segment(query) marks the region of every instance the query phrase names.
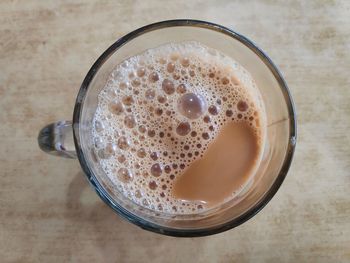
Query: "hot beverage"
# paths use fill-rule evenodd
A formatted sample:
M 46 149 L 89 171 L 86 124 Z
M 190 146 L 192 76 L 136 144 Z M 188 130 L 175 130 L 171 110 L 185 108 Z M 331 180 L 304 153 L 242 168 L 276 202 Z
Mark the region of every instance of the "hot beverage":
M 99 93 L 97 110 L 94 117 L 92 133 L 96 155 L 103 170 L 119 191 L 136 203 L 153 210 L 174 214 L 190 214 L 204 211 L 224 203 L 237 195 L 253 178 L 262 156 L 265 141 L 266 119 L 264 106 L 258 88 L 249 73 L 233 59 L 200 43 L 193 41 L 167 44 L 126 59 L 114 69 L 105 85 Z

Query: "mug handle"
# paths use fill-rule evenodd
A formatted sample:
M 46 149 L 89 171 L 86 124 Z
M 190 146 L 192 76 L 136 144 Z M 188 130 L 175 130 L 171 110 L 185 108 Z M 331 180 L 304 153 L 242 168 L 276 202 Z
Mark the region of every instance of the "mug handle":
M 64 157 L 73 159 L 77 158 L 73 137 L 72 121 L 59 121 L 58 122 L 52 123 L 48 125 L 41 129 L 38 136 L 38 142 L 39 146 L 43 151 L 52 155 Z

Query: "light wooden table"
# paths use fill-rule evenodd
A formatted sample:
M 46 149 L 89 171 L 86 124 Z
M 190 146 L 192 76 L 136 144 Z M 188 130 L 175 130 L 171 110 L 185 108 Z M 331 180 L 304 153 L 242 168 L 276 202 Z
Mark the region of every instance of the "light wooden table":
M 155 1 L 17 1 L 1 0 L 0 5 L 0 257 L 0 262 L 350 262 L 350 17 L 350 1 L 281 1 L 275 0 L 253 1 Z M 299 136 L 295 158 L 290 171 L 282 187 L 267 207 L 251 220 L 235 229 L 215 236 L 192 239 L 180 239 L 162 236 L 144 231 L 120 219 L 99 199 L 85 181 L 77 161 L 57 158 L 45 154 L 37 148 L 36 136 L 42 126 L 52 121 L 71 118 L 76 94 L 83 78 L 94 61 L 111 43 L 124 34 L 138 27 L 155 21 L 184 17 L 213 21 L 232 28 L 249 37 L 267 52 L 284 73 L 295 101 L 298 113 Z

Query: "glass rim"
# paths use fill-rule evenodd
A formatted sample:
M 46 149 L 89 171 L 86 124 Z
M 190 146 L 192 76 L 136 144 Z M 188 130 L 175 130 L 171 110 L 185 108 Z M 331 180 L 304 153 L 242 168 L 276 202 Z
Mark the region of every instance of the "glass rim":
M 242 35 L 230 29 L 220 25 L 206 21 L 187 19 L 177 19 L 158 22 L 141 27 L 127 34 L 120 38 L 115 42 L 105 51 L 100 56 L 91 67 L 83 81 L 77 96 L 73 114 L 73 133 L 74 141 L 78 158 L 85 175 L 90 183 L 102 200 L 118 214 L 129 221 L 144 229 L 161 234 L 180 237 L 192 237 L 205 236 L 219 233 L 238 226 L 251 218 L 255 215 L 269 202 L 279 189 L 286 176 L 291 164 L 296 144 L 297 132 L 295 106 L 286 83 L 281 73 L 269 57 L 256 45 L 251 41 Z M 121 47 L 133 39 L 143 34 L 156 30 L 169 27 L 182 27 L 197 27 L 215 31 L 229 36 L 242 43 L 257 55 L 269 69 L 277 81 L 280 88 L 283 94 L 288 111 L 289 121 L 289 139 L 285 157 L 281 168 L 276 178 L 271 186 L 263 196 L 251 207 L 239 216 L 221 225 L 200 229 L 181 229 L 166 227 L 146 220 L 130 212 L 121 206 L 112 198 L 98 181 L 96 177 L 90 169 L 80 146 L 79 127 L 84 102 L 89 86 L 95 75 L 103 64 L 109 59 L 109 57 Z

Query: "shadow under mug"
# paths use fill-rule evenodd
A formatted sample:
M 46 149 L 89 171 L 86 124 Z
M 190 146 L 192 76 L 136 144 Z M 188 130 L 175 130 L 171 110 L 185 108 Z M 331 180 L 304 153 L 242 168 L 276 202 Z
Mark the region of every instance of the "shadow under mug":
M 296 143 L 296 117 L 292 99 L 285 82 L 277 68 L 262 50 L 245 37 L 229 29 L 219 25 L 207 22 L 194 20 L 170 20 L 156 23 L 142 27 L 126 35 L 115 42 L 98 58 L 89 71 L 82 84 L 77 97 L 73 117 L 73 123 L 68 121 L 61 121 L 48 125 L 40 131 L 38 139 L 40 148 L 52 154 L 73 158 L 77 157 L 88 180 L 99 196 L 119 215 L 144 229 L 167 235 L 184 237 L 203 236 L 218 233 L 238 226 L 253 216 L 263 208 L 275 194 L 282 183 L 290 166 Z M 267 117 L 267 135 L 263 158 L 253 180 L 238 196 L 214 209 L 191 215 L 176 215 L 157 212 L 138 205 L 116 190 L 99 165 L 94 153 L 91 132 L 93 118 L 98 102 L 98 95 L 114 67 L 129 57 L 170 42 L 190 41 L 194 40 L 219 51 L 233 58 L 252 74 L 262 95 Z

